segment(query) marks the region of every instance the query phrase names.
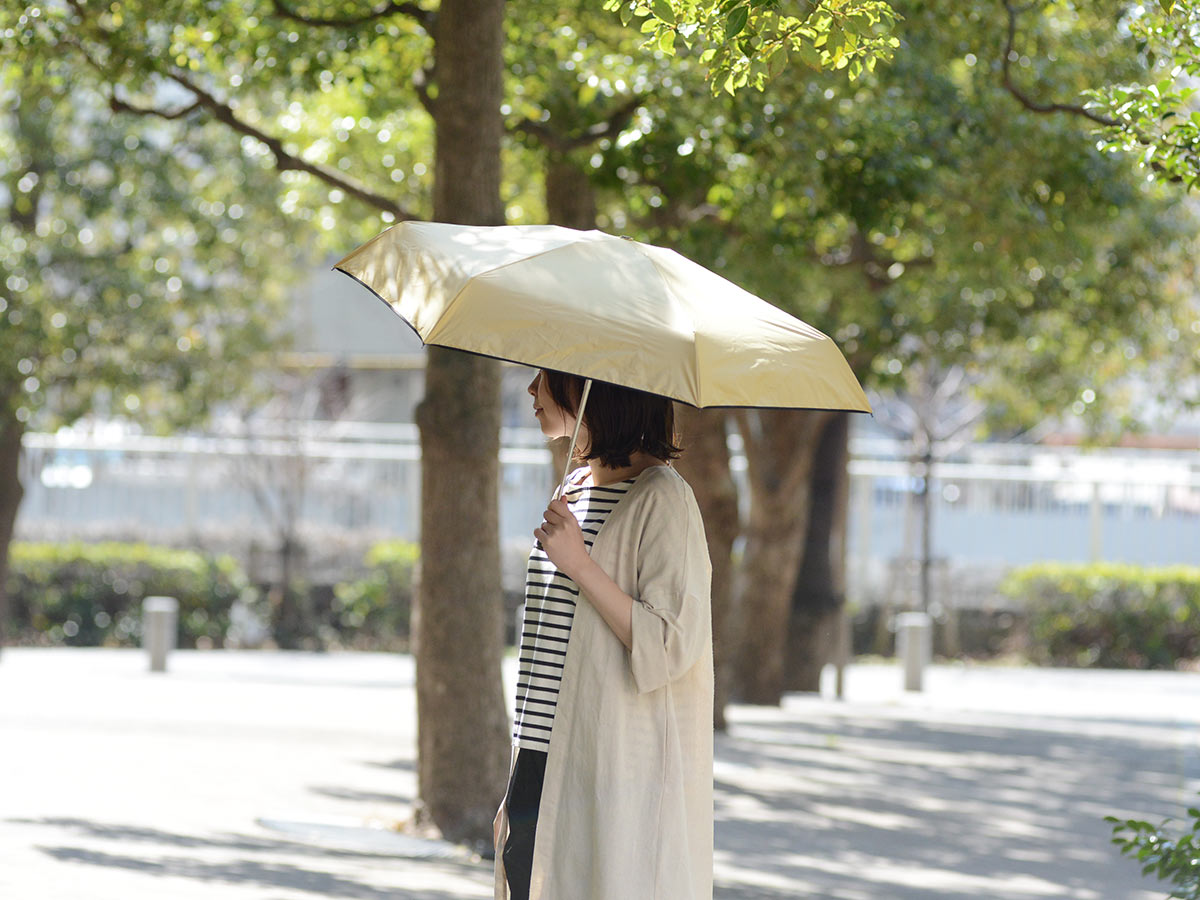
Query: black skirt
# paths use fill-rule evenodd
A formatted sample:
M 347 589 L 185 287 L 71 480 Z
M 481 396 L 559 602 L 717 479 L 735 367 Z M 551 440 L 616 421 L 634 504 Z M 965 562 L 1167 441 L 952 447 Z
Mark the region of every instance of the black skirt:
M 505 798 L 509 832 L 502 854 L 511 900 L 528 900 L 534 842 L 547 756 L 545 752 L 520 748 Z

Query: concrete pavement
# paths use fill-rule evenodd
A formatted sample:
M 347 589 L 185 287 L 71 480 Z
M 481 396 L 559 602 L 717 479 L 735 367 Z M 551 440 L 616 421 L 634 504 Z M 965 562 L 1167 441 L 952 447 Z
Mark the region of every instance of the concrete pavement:
M 415 791 L 412 659 L 395 655 L 176 652 L 166 675 L 151 675 L 138 651 L 8 649 L 0 657 L 0 899 L 5 900 L 311 900 L 322 897 L 386 900 L 445 900 L 490 897 L 490 864 L 449 845 L 405 837 L 387 828 L 407 816 Z M 952 666 L 932 668 L 923 694 L 904 694 L 896 667 L 859 665 L 849 669 L 846 701 L 789 695 L 781 709 L 733 707 L 729 734 L 716 740 L 717 890 L 720 900 L 823 898 L 834 900 L 912 900 L 1070 898 L 1081 900 L 1147 900 L 1167 894 L 1110 846 L 1106 814 L 1155 818 L 1181 814 L 1200 792 L 1200 674 L 1099 672 Z

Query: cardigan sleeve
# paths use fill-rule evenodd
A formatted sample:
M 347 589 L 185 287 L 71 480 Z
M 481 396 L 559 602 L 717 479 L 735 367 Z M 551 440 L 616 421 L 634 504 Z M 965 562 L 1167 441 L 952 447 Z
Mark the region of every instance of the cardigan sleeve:
M 661 688 L 688 671 L 700 660 L 711 640 L 710 563 L 702 520 L 689 487 L 677 475 L 678 481 L 650 500 L 643 524 L 637 552 L 637 590 L 632 610 L 632 647 L 630 653 L 632 674 L 639 694 Z

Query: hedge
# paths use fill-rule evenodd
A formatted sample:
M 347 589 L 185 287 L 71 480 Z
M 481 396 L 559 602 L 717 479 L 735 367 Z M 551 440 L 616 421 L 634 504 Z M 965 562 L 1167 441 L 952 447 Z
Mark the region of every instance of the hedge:
M 239 597 L 251 602 L 254 594 L 241 567 L 230 556 L 208 556 L 197 552 L 140 544 L 109 543 L 83 544 L 14 543 L 11 547 L 7 587 L 12 631 L 19 640 L 71 646 L 139 646 L 141 642 L 141 607 L 144 597 L 156 595 L 174 596 L 180 602 L 178 641 L 180 647 L 222 647 L 230 624 L 230 608 Z
M 408 644 L 415 575 L 419 552 L 418 544 L 395 540 L 381 542 L 373 546 L 364 557 L 365 576 L 357 580 L 339 583 L 335 586 L 332 608 L 333 626 L 342 644 L 360 649 L 402 649 Z
M 1029 617 L 1030 656 L 1038 663 L 1067 666 L 1150 669 L 1174 668 L 1184 661 L 1200 658 L 1200 567 L 1183 566 L 1151 568 L 1119 564 L 1038 564 L 1013 571 L 1001 585 L 1002 592 L 1023 602 Z

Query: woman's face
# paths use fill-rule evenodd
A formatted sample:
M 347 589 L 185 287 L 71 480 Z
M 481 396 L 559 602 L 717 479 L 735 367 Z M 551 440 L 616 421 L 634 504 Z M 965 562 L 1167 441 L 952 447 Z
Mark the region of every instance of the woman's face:
M 540 369 L 526 389 L 533 398 L 535 414 L 544 435 L 549 438 L 570 437 L 575 424 L 575 418 L 567 414 L 554 400 L 547 385 L 544 371 Z

